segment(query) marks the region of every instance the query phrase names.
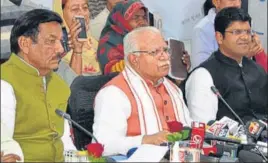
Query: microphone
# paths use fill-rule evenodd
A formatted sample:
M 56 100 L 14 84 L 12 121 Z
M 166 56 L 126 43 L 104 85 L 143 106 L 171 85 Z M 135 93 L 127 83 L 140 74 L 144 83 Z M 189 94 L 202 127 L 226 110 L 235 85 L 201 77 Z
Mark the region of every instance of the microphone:
M 228 117 L 225 116 L 219 120 L 219 123 L 227 124 L 226 125 L 228 128 L 230 133 L 232 133 L 232 134 L 237 131 L 237 130 L 239 123 L 236 121 Z
M 208 126 L 212 126 L 212 124 L 213 124 L 217 121 L 215 120 L 210 120 L 207 124 Z
M 258 140 L 265 128 L 265 124 L 264 124 L 259 121 L 255 119 L 252 120 L 248 122 L 247 121 L 246 127 L 246 131 L 248 134 L 249 135 L 255 139 L 256 140 Z
M 239 140 L 233 139 L 232 139 L 225 137 L 216 136 L 210 133 L 206 133 L 205 136 L 205 140 L 214 140 L 226 142 L 237 144 L 245 144 Z
M 265 160 L 263 160 L 263 158 L 257 154 L 249 151 L 243 150 L 241 150 L 238 155 L 239 160 L 244 163 L 251 162 L 265 162 Z
M 210 133 L 217 136 L 219 135 L 221 131 L 226 125 L 227 124 L 219 123 L 219 121 L 215 121 L 212 125 L 208 127 L 206 131 L 209 133 Z M 213 141 L 211 141 L 211 145 L 216 145 L 217 143 L 215 140 Z
M 215 86 L 211 86 L 211 89 L 212 91 L 224 104 L 232 113 L 239 121 L 244 127 L 245 125 L 244 123 L 241 119 L 229 105 L 221 95 L 217 88 Z
M 204 123 L 196 122 L 193 121 L 192 124 L 191 136 L 190 141 L 190 146 L 191 148 L 195 148 L 199 149 L 203 148 L 204 139 L 205 133 L 205 125 Z
M 58 109 L 56 109 L 55 112 L 58 116 L 62 117 L 67 120 L 71 122 L 71 123 L 82 131 L 87 135 L 91 137 L 93 139 L 94 139 L 95 142 L 98 143 L 98 141 L 94 135 L 88 131 L 83 127 L 73 120 L 72 120 L 68 114 Z
M 267 130 L 263 130 L 260 136 L 261 140 L 262 141 L 268 142 L 267 141 L 268 135 Z

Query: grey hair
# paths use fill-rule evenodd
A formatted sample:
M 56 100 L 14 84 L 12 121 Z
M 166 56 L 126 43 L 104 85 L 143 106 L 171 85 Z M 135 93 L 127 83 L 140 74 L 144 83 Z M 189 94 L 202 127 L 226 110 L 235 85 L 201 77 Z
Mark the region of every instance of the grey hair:
M 124 57 L 125 63 L 128 63 L 128 55 L 132 53 L 133 51 L 137 51 L 140 50 L 138 46 L 138 41 L 137 39 L 138 35 L 139 35 L 146 32 L 146 33 L 150 33 L 161 34 L 161 33 L 157 28 L 149 26 L 145 26 L 147 27 L 140 27 L 133 30 L 126 35 L 123 40 L 124 50 Z M 139 55 L 140 55 L 140 53 L 134 53 L 132 54 Z

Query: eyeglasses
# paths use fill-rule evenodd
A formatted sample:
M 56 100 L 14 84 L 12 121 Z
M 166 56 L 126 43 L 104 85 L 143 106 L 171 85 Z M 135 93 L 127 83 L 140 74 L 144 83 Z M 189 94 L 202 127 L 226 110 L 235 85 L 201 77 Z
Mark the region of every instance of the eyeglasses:
M 163 53 L 168 53 L 169 55 L 171 51 L 170 48 L 166 47 L 158 49 L 157 49 L 153 51 L 134 51 L 130 53 L 146 53 L 154 57 L 160 55 L 161 55 L 162 57 Z
M 249 35 L 251 35 L 252 31 L 253 30 L 243 30 L 239 29 L 235 29 L 230 31 L 226 31 L 224 32 L 228 32 L 234 35 L 238 35 L 237 36 L 244 34 Z

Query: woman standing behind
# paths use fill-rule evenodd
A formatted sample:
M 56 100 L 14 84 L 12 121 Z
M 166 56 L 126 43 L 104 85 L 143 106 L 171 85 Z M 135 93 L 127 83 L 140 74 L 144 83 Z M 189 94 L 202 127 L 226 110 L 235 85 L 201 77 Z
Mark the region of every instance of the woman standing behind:
M 77 75 L 97 75 L 101 74 L 99 64 L 97 60 L 96 53 L 98 42 L 91 36 L 89 32 L 87 32 L 87 41 L 81 41 L 77 39 L 78 35 L 81 30 L 81 25 L 75 18 L 75 16 L 83 16 L 85 19 L 86 31 L 89 31 L 90 14 L 87 0 L 54 0 L 53 9 L 56 12 L 62 17 L 64 21 L 64 25 L 67 29 L 69 40 L 69 45 L 71 49 L 63 58 L 63 61 L 67 62 Z
M 148 26 L 147 13 L 147 9 L 141 1 L 137 0 L 130 0 L 126 1 L 118 2 L 109 15 L 105 26 L 101 33 L 101 35 L 98 50 L 98 57 L 102 70 L 104 74 L 108 74 L 112 72 L 119 72 L 123 70 L 124 66 L 124 59 L 123 40 L 124 36 L 129 32 L 136 28 L 143 26 Z

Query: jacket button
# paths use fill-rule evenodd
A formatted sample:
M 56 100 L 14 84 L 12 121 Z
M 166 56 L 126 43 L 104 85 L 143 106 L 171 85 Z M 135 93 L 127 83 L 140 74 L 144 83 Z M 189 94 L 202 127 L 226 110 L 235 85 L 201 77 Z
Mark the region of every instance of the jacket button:
M 167 100 L 164 100 L 164 105 L 167 105 Z

